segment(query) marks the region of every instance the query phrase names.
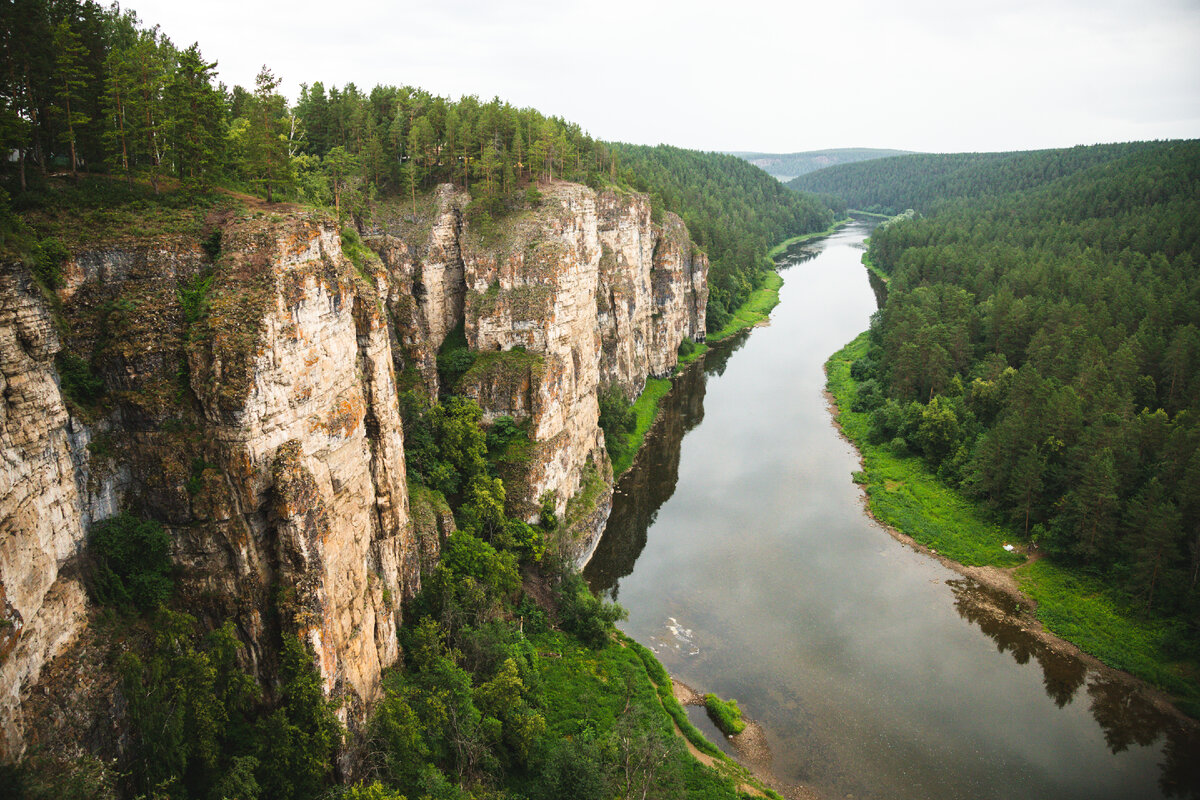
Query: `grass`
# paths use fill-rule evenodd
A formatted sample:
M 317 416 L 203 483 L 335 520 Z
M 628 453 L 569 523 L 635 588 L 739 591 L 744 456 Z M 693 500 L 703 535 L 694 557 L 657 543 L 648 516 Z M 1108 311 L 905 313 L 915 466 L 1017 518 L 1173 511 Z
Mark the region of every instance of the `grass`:
M 861 260 L 864 266 L 872 273 L 881 279 L 886 285 L 890 280 L 890 276 L 871 260 L 869 254 L 864 253 Z
M 883 220 L 890 219 L 890 215 L 873 212 L 870 212 L 857 209 L 847 209 L 847 213 L 856 216 L 864 216 Z
M 852 362 L 867 353 L 867 333 L 863 333 L 827 361 L 828 386 L 839 408 L 838 419 L 843 431 L 863 455 L 863 469 L 852 477 L 865 488 L 871 511 L 878 519 L 942 554 L 964 565 L 1019 566 L 1025 557 L 1002 550 L 1000 545 L 1018 539 L 1017 533 L 995 523 L 983 507 L 946 485 L 930 472 L 919 457 L 895 454 L 888 445 L 874 445 L 869 440 L 869 413 L 850 411 L 856 396 L 856 385 L 849 372 Z M 1200 669 L 1192 653 L 1181 653 L 1178 645 L 1189 637 L 1180 622 L 1149 618 L 1097 578 L 1045 558 L 1018 567 L 1014 574 L 1022 591 L 1037 603 L 1037 616 L 1047 630 L 1114 668 L 1124 670 L 1174 695 L 1179 709 L 1194 717 L 1200 716 Z
M 672 715 L 663 699 L 668 696 L 686 720 L 686 715 L 671 694 L 671 682 L 664 669 L 647 649 L 622 636 L 599 650 L 588 649 L 572 637 L 557 631 L 550 631 L 530 637 L 538 656 L 539 675 L 548 734 L 563 738 L 585 737 L 615 728 L 620 717 L 638 708 L 643 711 L 653 728 L 666 737 L 673 737 Z M 762 786 L 745 768 L 725 756 L 689 723 L 694 735 L 705 745 L 702 750 L 714 758 L 714 767 L 706 766 L 690 756 L 682 746 L 671 751 L 668 769 L 678 775 L 688 797 L 733 800 L 739 797 L 738 785 L 743 783 L 757 787 Z M 777 795 L 766 790 L 767 796 L 778 799 Z
M 705 340 L 710 343 L 723 340 L 742 330 L 749 328 L 767 319 L 771 311 L 779 302 L 779 290 L 783 283 L 783 279 L 777 272 L 766 272 L 762 286 L 752 292 L 744 304 L 734 312 L 729 322 L 719 330 L 708 335 Z
M 1017 570 L 1016 577 L 1022 590 L 1038 603 L 1037 616 L 1047 629 L 1112 667 L 1130 672 L 1174 695 L 1179 709 L 1194 717 L 1200 717 L 1200 673 L 1195 662 L 1177 655 L 1177 643 L 1188 636 L 1182 623 L 1146 617 L 1117 595 L 1099 579 L 1044 559 Z
M 826 364 L 828 386 L 839 408 L 838 419 L 846 435 L 858 448 L 863 458 L 863 470 L 854 477 L 865 488 L 872 513 L 883 523 L 893 527 L 939 553 L 966 565 L 1014 566 L 1024 561 L 1024 556 L 1005 551 L 1002 546 L 1016 538 L 1012 533 L 996 523 L 984 509 L 938 479 L 919 457 L 894 452 L 888 445 L 874 445 L 869 440 L 869 413 L 850 411 L 856 396 L 855 382 L 850 376 L 850 363 L 867 353 L 867 336 L 865 332 L 833 355 Z
M 741 711 L 735 699 L 723 700 L 715 694 L 707 693 L 704 697 L 706 709 L 710 718 L 719 729 L 728 736 L 739 734 L 745 730 L 746 724 L 742 719 Z
M 672 680 L 662 665 L 648 648 L 621 634 L 621 639 L 626 648 L 634 652 L 643 663 L 649 678 L 653 684 L 662 707 L 674 721 L 685 738 L 698 750 L 714 759 L 720 772 L 733 780 L 753 787 L 772 800 L 783 800 L 780 795 L 765 786 L 746 768 L 730 758 L 707 738 L 690 720 L 684 708 L 674 696 Z
M 636 419 L 635 429 L 627 435 L 628 448 L 613 465 L 614 479 L 629 469 L 658 413 L 660 401 L 670 390 L 672 385 L 669 379 L 648 378 L 644 389 L 632 406 Z
M 795 244 L 805 241 L 830 235 L 838 229 L 852 221 L 850 217 L 833 222 L 830 227 L 822 231 L 804 234 L 790 238 L 776 245 L 768 251 L 767 257 L 773 260 L 787 251 L 787 249 Z

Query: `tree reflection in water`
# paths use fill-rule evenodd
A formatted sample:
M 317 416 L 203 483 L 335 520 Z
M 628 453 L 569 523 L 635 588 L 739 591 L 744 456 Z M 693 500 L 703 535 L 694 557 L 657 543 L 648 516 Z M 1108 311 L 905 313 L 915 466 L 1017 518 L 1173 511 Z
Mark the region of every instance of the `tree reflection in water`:
M 1162 736 L 1166 737 L 1159 786 L 1167 796 L 1200 798 L 1200 736 L 1194 723 L 1185 722 L 1152 702 L 1137 682 L 1124 674 L 1092 672 L 1081 659 L 1050 647 L 1014 620 L 1015 604 L 1007 597 L 966 578 L 947 581 L 954 596 L 955 607 L 960 616 L 972 623 L 996 643 L 998 651 L 1009 653 L 1018 664 L 1026 664 L 1033 657 L 1042 669 L 1044 690 L 1060 708 L 1071 702 L 1085 682 L 1092 716 L 1101 728 L 1108 748 L 1115 754 L 1125 751 L 1132 745 L 1151 746 Z

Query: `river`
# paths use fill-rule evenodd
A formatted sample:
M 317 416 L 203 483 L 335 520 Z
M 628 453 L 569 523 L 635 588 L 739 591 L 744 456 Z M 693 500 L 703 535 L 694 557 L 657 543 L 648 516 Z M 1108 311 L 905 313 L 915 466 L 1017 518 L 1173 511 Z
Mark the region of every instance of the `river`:
M 1044 647 L 1018 626 L 984 612 L 980 587 L 892 538 L 864 513 L 860 489 L 850 481 L 858 456 L 833 426 L 823 392 L 825 359 L 865 328 L 877 302 L 860 259 L 869 224 L 856 223 L 829 237 L 793 250 L 781 265 L 785 282 L 770 324 L 715 347 L 701 364 L 679 377 L 634 467 L 621 478 L 605 533 L 584 573 L 593 588 L 617 600 L 630 612 L 621 629 L 653 649 L 673 676 L 697 689 L 737 699 L 746 715 L 761 724 L 774 758 L 770 769 L 780 783 L 823 798 L 1140 798 L 1200 795 L 1196 741 L 1185 736 L 1175 721 L 1144 700 L 1137 688 Z

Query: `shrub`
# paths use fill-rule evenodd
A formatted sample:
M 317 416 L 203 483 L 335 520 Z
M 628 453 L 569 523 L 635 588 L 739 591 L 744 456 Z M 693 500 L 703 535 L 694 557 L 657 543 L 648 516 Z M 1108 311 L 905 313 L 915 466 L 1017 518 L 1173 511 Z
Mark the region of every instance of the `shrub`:
M 563 627 L 591 649 L 600 649 L 606 645 L 615 622 L 626 617 L 627 613 L 621 606 L 600 600 L 591 592 L 583 578 L 577 573 L 571 573 L 564 577 L 558 590 L 559 610 Z
M 62 392 L 70 400 L 82 407 L 90 408 L 96 405 L 104 393 L 103 380 L 93 372 L 88 361 L 75 354 L 63 350 L 56 358 L 56 366 L 60 377 Z
M 89 546 L 93 564 L 92 583 L 93 599 L 102 604 L 146 611 L 162 604 L 169 596 L 172 590 L 169 534 L 155 521 L 141 519 L 127 512 L 122 513 L 98 524 L 89 536 Z
M 705 696 L 705 707 L 714 724 L 726 735 L 735 735 L 741 733 L 747 725 L 741 718 L 741 712 L 736 700 L 723 701 L 716 695 L 708 692 Z

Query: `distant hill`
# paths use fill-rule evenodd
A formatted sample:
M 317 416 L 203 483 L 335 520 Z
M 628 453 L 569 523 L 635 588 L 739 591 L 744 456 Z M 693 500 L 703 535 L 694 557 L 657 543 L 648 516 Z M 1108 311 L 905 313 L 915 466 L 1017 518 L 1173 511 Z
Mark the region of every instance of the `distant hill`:
M 997 195 L 1031 189 L 1100 164 L 1119 159 L 1149 147 L 1148 142 L 1086 146 L 1049 150 L 987 153 L 918 154 L 840 165 L 797 177 L 786 184 L 791 189 L 839 198 L 852 208 L 894 214 L 910 207 L 925 213 L 938 203 L 951 200 Z
M 865 148 L 839 148 L 786 154 L 779 154 L 748 152 L 732 152 L 728 154 L 743 158 L 779 180 L 785 182 L 802 175 L 836 165 L 907 154 L 913 151 Z

